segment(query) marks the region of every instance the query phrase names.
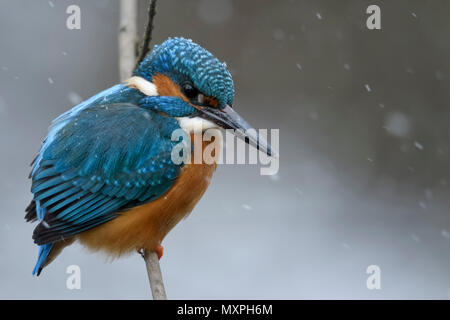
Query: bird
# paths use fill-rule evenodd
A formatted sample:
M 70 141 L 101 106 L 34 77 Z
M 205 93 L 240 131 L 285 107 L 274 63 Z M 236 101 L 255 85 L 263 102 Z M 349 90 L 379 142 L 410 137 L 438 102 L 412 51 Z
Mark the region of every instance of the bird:
M 35 159 L 31 164 L 31 190 L 33 198 L 26 210 L 26 222 L 38 222 L 31 237 L 38 246 L 38 258 L 32 273 L 37 276 L 68 246 L 77 241 L 92 251 L 101 251 L 114 258 L 136 251 L 149 250 L 157 252 L 160 259 L 163 253 L 162 241 L 171 229 L 191 212 L 206 190 L 217 165 L 204 163 L 196 164 L 174 162 L 171 153 L 180 141 L 172 138 L 172 132 L 181 129 L 191 139 L 196 126 L 201 125 L 202 131 L 211 128 L 234 129 L 240 132 L 238 136 L 267 154 L 273 154 L 270 145 L 255 132 L 252 128 L 232 107 L 235 93 L 233 79 L 227 66 L 206 49 L 189 39 L 174 37 L 154 46 L 138 66 L 129 79 L 95 95 L 62 114 L 53 121 Z

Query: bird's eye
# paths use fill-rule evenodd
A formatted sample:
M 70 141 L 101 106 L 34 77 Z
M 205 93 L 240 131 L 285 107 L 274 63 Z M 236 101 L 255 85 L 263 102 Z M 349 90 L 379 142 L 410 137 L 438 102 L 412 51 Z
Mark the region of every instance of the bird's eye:
M 183 83 L 182 89 L 183 93 L 187 98 L 191 100 L 197 98 L 199 91 L 195 88 L 189 83 L 185 83 L 184 85 Z

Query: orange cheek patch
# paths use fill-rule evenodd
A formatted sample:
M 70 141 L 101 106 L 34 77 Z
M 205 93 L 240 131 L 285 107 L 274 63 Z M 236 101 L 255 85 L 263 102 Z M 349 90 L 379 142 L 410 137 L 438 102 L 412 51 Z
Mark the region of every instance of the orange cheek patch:
M 198 109 L 198 106 L 192 104 L 189 100 L 181 91 L 180 87 L 171 80 L 168 76 L 157 73 L 152 78 L 153 83 L 156 87 L 159 96 L 172 96 L 180 98 L 194 107 Z M 205 104 L 209 106 L 217 108 L 219 104 L 218 100 L 212 97 L 205 96 L 203 102 Z
M 161 74 L 155 74 L 152 78 L 152 82 L 156 87 L 159 95 L 162 96 L 172 96 L 179 97 L 184 100 L 184 101 L 189 102 L 189 101 L 186 97 L 181 91 L 179 86 L 172 81 L 168 76 Z
M 216 99 L 212 97 L 206 96 L 204 98 L 204 103 L 209 106 L 211 106 L 217 108 L 219 104 L 217 99 Z

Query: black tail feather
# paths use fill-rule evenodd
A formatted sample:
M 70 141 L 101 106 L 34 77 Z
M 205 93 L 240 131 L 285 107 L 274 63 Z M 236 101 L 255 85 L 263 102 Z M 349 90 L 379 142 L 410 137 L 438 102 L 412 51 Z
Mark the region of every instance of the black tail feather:
M 33 222 L 37 220 L 36 205 L 35 201 L 33 199 L 31 202 L 25 210 L 26 213 L 25 218 L 27 222 Z

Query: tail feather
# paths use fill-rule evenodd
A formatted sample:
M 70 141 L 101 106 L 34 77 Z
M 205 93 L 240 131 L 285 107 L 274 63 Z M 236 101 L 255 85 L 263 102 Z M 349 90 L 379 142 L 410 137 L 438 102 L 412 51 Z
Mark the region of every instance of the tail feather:
M 39 276 L 44 266 L 46 260 L 53 246 L 53 243 L 49 243 L 51 244 L 47 244 L 39 246 L 38 259 L 32 273 L 34 275 Z

